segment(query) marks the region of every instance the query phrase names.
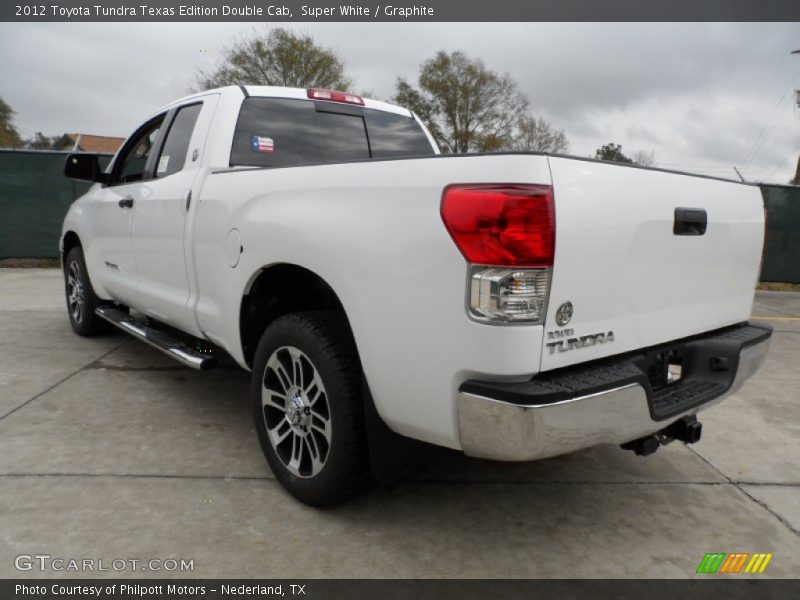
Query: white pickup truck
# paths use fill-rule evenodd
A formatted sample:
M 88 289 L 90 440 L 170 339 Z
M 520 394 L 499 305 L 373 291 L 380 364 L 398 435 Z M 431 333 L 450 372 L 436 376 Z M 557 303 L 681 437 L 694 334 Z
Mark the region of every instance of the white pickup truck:
M 365 488 L 371 479 L 372 447 L 395 434 L 493 460 L 533 460 L 610 442 L 646 455 L 672 440 L 694 443 L 701 436 L 696 414 L 737 390 L 763 363 L 772 330 L 749 323 L 764 237 L 764 213 L 759 188 L 721 180 L 576 158 L 529 153 L 442 156 L 420 119 L 403 108 L 332 90 L 230 86 L 187 97 L 160 109 L 132 134 L 104 172 L 94 154 L 71 154 L 64 174 L 96 183 L 72 205 L 64 221 L 61 245 L 69 319 L 77 334 L 95 336 L 116 326 L 199 370 L 209 369 L 224 352 L 252 374 L 252 398 L 260 444 L 278 480 L 297 498 L 312 505 L 333 504 Z

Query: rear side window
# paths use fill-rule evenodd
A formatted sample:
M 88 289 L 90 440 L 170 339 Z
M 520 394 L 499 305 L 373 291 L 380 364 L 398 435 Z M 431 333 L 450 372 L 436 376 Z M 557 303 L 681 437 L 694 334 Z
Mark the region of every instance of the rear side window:
M 308 100 L 250 97 L 243 102 L 234 136 L 230 164 L 236 166 L 283 167 L 388 157 L 433 154 L 431 146 L 422 130 L 412 118 L 358 107 L 329 105 Z M 318 105 L 333 111 L 317 110 Z
M 203 104 L 195 104 L 188 106 L 182 107 L 176 114 L 172 122 L 157 163 L 156 172 L 156 177 L 161 178 L 166 177 L 183 169 L 186 159 L 193 131 Z

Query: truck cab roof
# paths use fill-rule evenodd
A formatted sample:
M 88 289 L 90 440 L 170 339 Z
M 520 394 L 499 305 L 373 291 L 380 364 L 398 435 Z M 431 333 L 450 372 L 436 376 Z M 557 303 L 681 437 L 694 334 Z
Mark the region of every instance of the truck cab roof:
M 235 94 L 244 97 L 265 97 L 309 100 L 308 89 L 276 86 L 234 85 L 206 90 L 188 95 L 161 107 L 156 113 L 162 112 L 172 107 L 209 94 L 216 93 L 227 95 Z M 413 116 L 412 112 L 400 106 L 381 101 L 359 96 L 363 101 L 365 108 L 398 114 L 409 117 Z

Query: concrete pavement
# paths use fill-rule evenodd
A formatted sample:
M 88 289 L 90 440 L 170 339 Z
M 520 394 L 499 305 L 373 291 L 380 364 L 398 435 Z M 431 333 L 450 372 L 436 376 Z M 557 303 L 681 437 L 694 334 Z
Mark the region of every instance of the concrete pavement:
M 193 559 L 192 572 L 112 571 L 94 575 L 140 576 L 247 577 L 691 577 L 706 552 L 774 552 L 764 576 L 797 577 L 800 571 L 800 370 L 800 294 L 759 292 L 754 313 L 776 329 L 768 362 L 738 395 L 703 414 L 704 438 L 694 447 L 673 444 L 644 459 L 608 446 L 535 463 L 509 464 L 473 460 L 448 452 L 437 453 L 415 482 L 381 488 L 342 507 L 322 512 L 296 503 L 273 479 L 256 441 L 248 396 L 248 374 L 231 366 L 200 374 L 121 334 L 89 340 L 72 334 L 64 309 L 60 271 L 0 268 L 0 577 L 39 576 L 89 576 L 93 573 L 19 571 L 13 566 L 16 555 L 43 553 L 67 559 Z

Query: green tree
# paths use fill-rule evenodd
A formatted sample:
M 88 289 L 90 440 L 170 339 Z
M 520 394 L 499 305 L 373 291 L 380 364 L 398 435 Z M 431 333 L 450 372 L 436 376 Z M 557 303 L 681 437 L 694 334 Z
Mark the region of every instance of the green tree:
M 626 163 L 635 163 L 632 159 L 623 154 L 622 150 L 622 146 L 614 143 L 609 143 L 596 150 L 595 158 L 602 160 Z
M 52 149 L 57 150 L 72 150 L 75 144 L 75 140 L 67 134 L 60 135 L 54 136 L 51 139 L 52 145 Z
M 198 70 L 197 82 L 201 90 L 230 85 L 267 85 L 293 87 L 320 87 L 347 90 L 352 86 L 352 80 L 346 76 L 344 62 L 335 51 L 317 45 L 309 35 L 297 35 L 284 28 L 255 30 L 249 35 L 236 40 L 231 46 L 224 49 L 224 59 L 210 72 Z
M 416 87 L 403 78 L 397 80 L 394 101 L 414 111 L 427 126 L 443 152 L 458 153 L 489 151 L 507 149 L 513 142 L 515 127 L 520 116 L 527 111 L 528 100 L 519 90 L 516 82 L 507 74 L 500 74 L 488 69 L 480 59 L 472 59 L 460 51 L 449 53 L 440 50 L 434 57 L 421 64 Z
M 514 151 L 558 153 L 566 153 L 569 149 L 569 142 L 563 130 L 557 130 L 546 121 L 529 114 L 518 117 L 514 133 L 507 149 Z
M 36 132 L 34 138 L 26 140 L 25 145 L 26 148 L 37 150 L 48 150 L 55 149 L 56 138 L 51 138 L 45 135 L 41 132 Z
M 18 132 L 13 124 L 13 118 L 15 113 L 11 107 L 0 97 L 0 147 L 15 148 L 22 146 L 22 141 Z

